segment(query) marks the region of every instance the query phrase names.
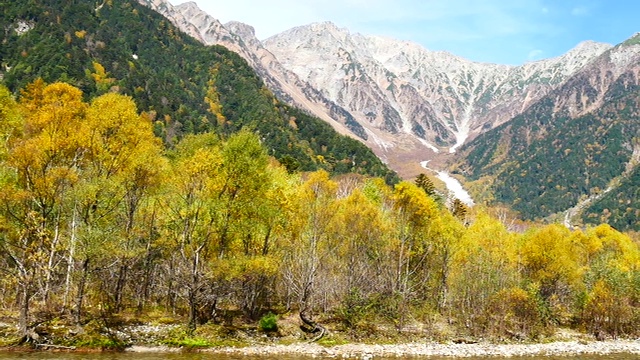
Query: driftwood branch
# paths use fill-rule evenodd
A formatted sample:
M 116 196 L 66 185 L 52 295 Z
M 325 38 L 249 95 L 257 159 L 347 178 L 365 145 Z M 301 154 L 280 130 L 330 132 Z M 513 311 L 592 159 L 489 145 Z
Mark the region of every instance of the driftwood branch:
M 301 319 L 304 324 L 301 327 L 302 330 L 308 333 L 312 333 L 317 334 L 314 338 L 308 342 L 314 342 L 319 340 L 324 337 L 327 332 L 326 328 L 312 320 L 306 313 L 307 309 L 305 308 L 299 314 Z

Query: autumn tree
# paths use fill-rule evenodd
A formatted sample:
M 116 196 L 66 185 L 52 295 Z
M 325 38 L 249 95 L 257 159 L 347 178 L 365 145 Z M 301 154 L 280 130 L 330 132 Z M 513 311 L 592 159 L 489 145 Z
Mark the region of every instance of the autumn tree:
M 206 295 L 207 279 L 211 279 L 211 273 L 207 261 L 221 252 L 215 245 L 215 225 L 217 213 L 215 206 L 216 198 L 223 186 L 219 178 L 222 171 L 223 157 L 217 137 L 212 134 L 185 137 L 178 145 L 173 156 L 171 175 L 163 205 L 165 222 L 163 234 L 170 246 L 175 249 L 170 260 L 178 268 L 175 274 L 170 274 L 169 292 L 179 293 L 179 287 L 184 287 L 188 304 L 188 328 L 192 332 L 196 329 L 198 318 L 198 309 Z
M 18 107 L 17 103 L 8 89 L 2 85 L 0 85 L 0 161 L 6 161 L 9 150 L 10 142 L 15 138 L 21 136 L 21 132 L 23 131 L 23 119 Z
M 97 92 L 99 94 L 103 94 L 107 92 L 115 82 L 116 79 L 110 77 L 103 65 L 96 61 L 93 61 L 92 63 L 94 71 L 92 72 L 86 70 L 88 77 L 95 83 Z
M 220 102 L 220 96 L 217 87 L 217 80 L 220 66 L 215 66 L 210 71 L 210 77 L 207 83 L 207 92 L 204 100 L 209 105 L 209 111 L 215 116 L 216 122 L 219 126 L 223 126 L 227 124 L 227 120 L 222 112 L 222 106 Z
M 520 283 L 517 260 L 518 256 L 517 237 L 508 232 L 502 223 L 483 212 L 478 212 L 473 221 L 460 237 L 458 250 L 452 257 L 449 300 L 452 309 L 449 314 L 460 320 L 472 334 L 482 334 L 502 331 L 500 322 L 494 321 L 490 303 L 501 291 L 517 287 Z
M 15 238 L 20 236 L 13 227 L 20 223 L 14 220 L 10 204 L 15 204 L 13 191 L 18 190 L 11 185 L 17 180 L 15 169 L 11 168 L 7 162 L 13 140 L 19 137 L 24 128 L 22 115 L 19 110 L 18 105 L 10 92 L 4 86 L 0 85 L 0 191 L 0 199 L 1 203 L 0 214 L 0 281 L 4 294 L 0 297 L 8 303 L 9 289 L 17 289 L 17 275 L 21 270 L 13 257 L 17 249 L 11 249 L 21 243 Z M 28 313 L 22 316 L 20 327 L 25 332 Z M 23 301 L 28 300 L 24 298 L 24 288 L 23 291 Z
M 391 294 L 385 282 L 380 270 L 388 264 L 385 252 L 389 236 L 392 227 L 380 203 L 369 197 L 359 187 L 352 190 L 347 197 L 339 200 L 337 205 L 339 210 L 336 215 L 334 233 L 333 237 L 336 242 L 336 250 L 331 258 L 326 261 L 329 266 L 327 268 L 334 295 L 340 304 L 337 311 L 344 324 L 352 328 L 358 326 L 360 321 L 364 319 L 365 309 L 369 308 L 379 297 Z
M 580 256 L 582 247 L 575 241 L 571 231 L 559 224 L 552 224 L 530 230 L 523 234 L 520 240 L 519 258 L 522 267 L 523 283 L 521 287 L 529 290 L 530 295 L 539 302 L 540 306 L 537 306 L 539 326 L 549 326 L 556 322 L 562 322 L 564 309 L 569 307 L 575 296 L 581 277 Z
M 20 134 L 9 141 L 9 151 L 5 165 L 14 180 L 2 183 L 2 206 L 4 217 L 11 225 L 3 237 L 3 251 L 12 262 L 16 280 L 20 290 L 20 330 L 28 337 L 30 302 L 35 293 L 41 294 L 44 302 L 48 302 L 53 269 L 56 263 L 62 225 L 67 213 L 64 205 L 70 191 L 78 180 L 77 170 L 83 149 L 79 144 L 79 128 L 87 106 L 82 101 L 82 93 L 70 85 L 59 83 L 47 85 L 37 80 L 24 91 L 20 104 L 24 117 L 24 127 Z
M 283 276 L 291 294 L 299 308 L 302 321 L 310 327 L 310 331 L 319 331 L 321 337 L 326 330 L 311 319 L 310 313 L 314 311 L 318 304 L 319 296 L 318 291 L 328 279 L 321 277 L 321 268 L 325 266 L 327 258 L 335 250 L 335 242 L 332 242 L 330 236 L 334 219 L 336 215 L 336 204 L 335 199 L 337 184 L 329 179 L 329 175 L 324 171 L 319 171 L 310 174 L 307 180 L 298 188 L 298 192 L 295 197 L 295 212 L 288 226 L 289 235 L 289 241 L 285 246 L 285 256 L 283 260 Z
M 571 240 L 571 232 L 563 226 L 558 224 L 551 224 L 525 233 L 522 238 L 521 259 L 525 275 L 540 286 L 540 291 L 543 298 L 548 299 L 555 294 L 560 294 L 565 286 L 570 286 L 579 276 L 579 252 L 575 244 Z
M 215 196 L 216 205 L 215 226 L 216 239 L 215 246 L 219 262 L 226 262 L 230 267 L 224 277 L 232 281 L 241 299 L 240 306 L 246 315 L 253 318 L 258 317 L 260 305 L 264 302 L 269 280 L 275 274 L 277 266 L 270 254 L 280 211 L 278 195 L 273 179 L 284 175 L 269 166 L 269 159 L 265 150 L 257 136 L 249 131 L 244 130 L 231 136 L 224 145 L 222 151 L 223 166 L 219 176 L 221 186 Z
M 637 326 L 633 318 L 640 308 L 640 252 L 637 245 L 626 235 L 619 232 L 607 225 L 601 225 L 597 227 L 588 229 L 581 239 L 585 250 L 581 254 L 588 270 L 584 273 L 585 296 L 580 298 L 581 312 L 581 319 L 586 329 L 600 339 L 610 336 L 615 338 L 624 334 L 637 334 Z
M 116 312 L 120 309 L 128 271 L 147 253 L 154 236 L 149 223 L 143 220 L 143 210 L 154 213 L 148 206 L 154 206 L 150 203 L 151 195 L 160 184 L 166 162 L 162 157 L 162 144 L 153 134 L 149 117 L 139 115 L 135 104 L 130 97 L 113 93 L 108 93 L 93 100 L 87 110 L 86 120 L 83 124 L 86 136 L 83 140 L 86 149 L 82 188 L 74 205 L 81 217 L 87 238 L 80 238 L 85 250 L 81 263 L 88 262 L 92 256 L 89 249 L 102 250 L 109 249 L 108 253 L 102 252 L 102 258 L 116 257 L 117 261 L 110 263 L 118 269 L 105 273 L 103 278 L 109 280 L 105 287 L 114 284 L 112 304 Z M 88 242 L 92 231 L 106 231 L 110 234 L 98 248 Z M 145 220 L 152 221 L 152 214 Z
M 431 292 L 434 279 L 430 261 L 434 255 L 435 245 L 429 233 L 433 221 L 439 214 L 438 207 L 434 200 L 416 186 L 407 182 L 401 182 L 395 186 L 394 197 L 394 205 L 396 228 L 392 247 L 395 260 L 391 268 L 393 272 L 392 280 L 394 292 L 399 298 L 398 314 L 399 318 L 398 326 L 402 330 L 408 311 L 408 304 L 413 299 L 419 298 L 424 299 Z
M 264 184 L 255 187 L 261 190 L 243 201 L 246 206 L 239 221 L 240 228 L 237 250 L 231 260 L 233 279 L 232 284 L 238 299 L 238 306 L 248 318 L 256 319 L 266 309 L 276 304 L 273 300 L 277 299 L 276 286 L 280 261 L 282 256 L 282 244 L 288 217 L 291 213 L 291 200 L 298 185 L 296 181 L 298 177 L 293 177 L 288 174 L 285 168 L 278 166 L 270 166 L 262 170 L 268 179 Z

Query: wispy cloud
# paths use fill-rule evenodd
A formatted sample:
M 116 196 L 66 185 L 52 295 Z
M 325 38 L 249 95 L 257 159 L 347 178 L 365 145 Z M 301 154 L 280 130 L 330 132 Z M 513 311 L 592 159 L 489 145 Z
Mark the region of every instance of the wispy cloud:
M 604 18 L 599 28 L 610 30 L 621 25 L 617 22 L 611 25 L 612 17 L 601 16 L 601 12 L 611 13 L 615 7 L 618 17 L 637 13 L 629 8 L 639 11 L 640 5 L 625 3 L 624 5 L 602 0 L 515 0 L 511 1 L 499 0 L 299 0 L 195 0 L 201 8 L 222 21 L 237 20 L 254 26 L 257 36 L 263 39 L 296 26 L 322 21 L 331 21 L 354 32 L 392 37 L 417 42 L 432 50 L 445 50 L 473 60 L 506 63 L 521 63 L 543 55 L 556 56 L 574 46 L 580 41 L 589 39 L 605 41 L 588 35 L 597 28 L 592 22 Z M 532 54 L 532 49 L 540 49 L 544 54 Z M 629 36 L 640 29 L 627 30 Z M 168 0 L 177 3 L 187 0 Z M 588 17 L 589 25 L 584 22 Z M 590 16 L 597 12 L 598 16 Z
M 590 12 L 588 8 L 584 6 L 577 6 L 579 7 L 574 7 L 571 11 L 571 15 L 576 16 L 585 16 L 589 15 Z
M 536 50 L 531 50 L 528 55 L 528 60 L 531 61 L 539 60 L 543 58 L 544 51 L 540 49 L 534 49 Z

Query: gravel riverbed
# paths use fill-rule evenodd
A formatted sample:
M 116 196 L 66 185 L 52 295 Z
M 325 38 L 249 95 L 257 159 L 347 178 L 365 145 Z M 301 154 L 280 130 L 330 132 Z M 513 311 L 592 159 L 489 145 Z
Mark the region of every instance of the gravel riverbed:
M 543 344 L 467 344 L 415 343 L 385 345 L 355 344 L 338 345 L 331 347 L 326 347 L 311 343 L 302 343 L 287 345 L 261 345 L 237 348 L 231 347 L 221 347 L 202 350 L 203 352 L 249 356 L 268 355 L 303 355 L 315 357 L 362 358 L 370 358 L 374 356 L 401 357 L 407 356 L 424 357 L 435 356 L 460 357 L 498 356 L 502 357 L 525 356 L 543 356 L 576 355 L 588 354 L 601 355 L 623 353 L 640 355 L 640 339 L 638 340 L 622 340 L 585 342 L 581 341 L 556 342 Z M 127 351 L 138 352 L 163 351 L 180 351 L 176 349 L 164 348 L 131 347 Z

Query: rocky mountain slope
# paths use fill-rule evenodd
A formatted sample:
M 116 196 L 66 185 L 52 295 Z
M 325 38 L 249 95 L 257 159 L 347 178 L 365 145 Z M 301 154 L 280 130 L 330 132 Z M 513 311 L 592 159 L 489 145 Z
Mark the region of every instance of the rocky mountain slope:
M 624 43 L 609 49 L 511 121 L 478 137 L 462 149 L 459 171 L 479 183 L 486 183 L 495 200 L 509 205 L 530 219 L 547 217 L 569 210 L 565 222 L 574 224 L 607 222 L 622 229 L 640 229 L 640 197 L 640 184 L 633 180 L 638 178 L 638 160 L 640 152 L 640 35 L 636 35 Z
M 370 127 L 394 134 L 406 133 L 423 140 L 426 146 L 436 151 L 453 152 L 470 138 L 507 121 L 558 85 L 610 47 L 610 45 L 586 41 L 561 57 L 515 66 L 475 63 L 448 53 L 429 51 L 414 43 L 352 33 L 331 23 L 319 23 L 292 29 L 265 40 L 264 44 L 279 60 L 282 64 L 351 112 L 357 120 Z

